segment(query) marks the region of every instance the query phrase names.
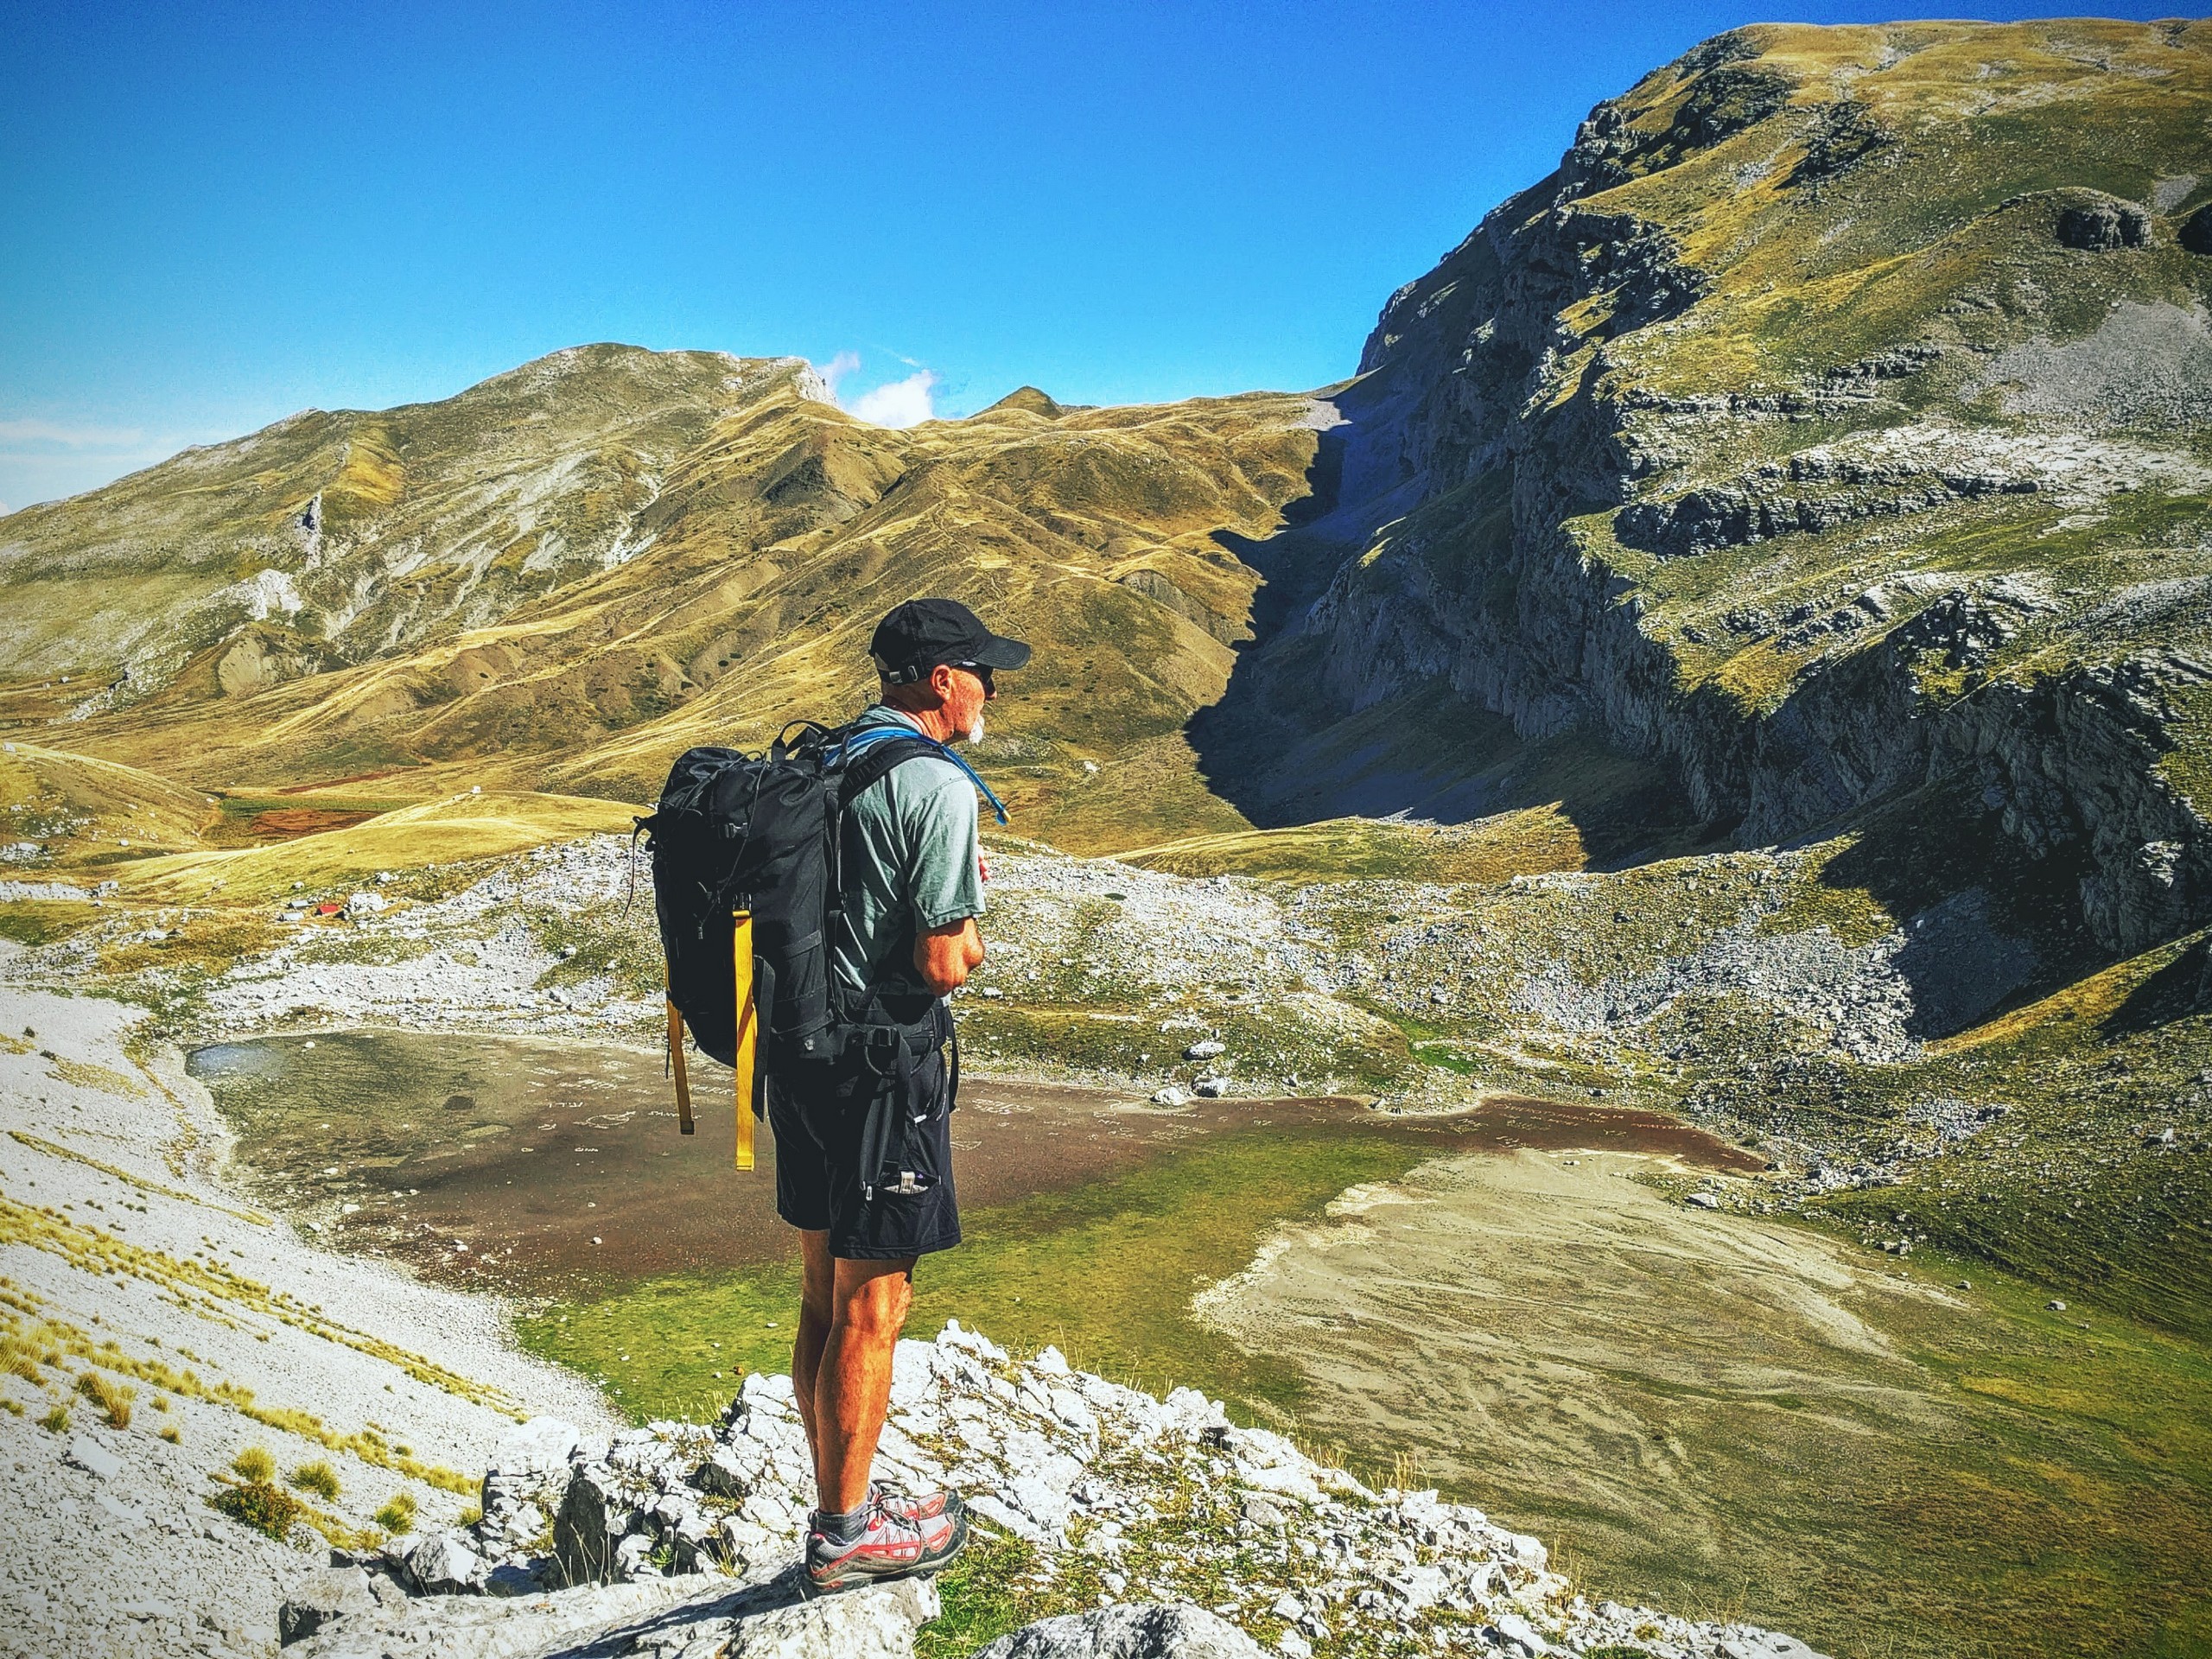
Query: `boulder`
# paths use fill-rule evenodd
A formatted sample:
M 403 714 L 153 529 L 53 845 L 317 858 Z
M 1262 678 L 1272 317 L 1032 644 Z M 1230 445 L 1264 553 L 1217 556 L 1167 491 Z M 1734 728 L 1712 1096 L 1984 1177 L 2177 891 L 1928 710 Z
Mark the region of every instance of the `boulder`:
M 424 1594 L 471 1593 L 480 1587 L 489 1571 L 467 1534 L 456 1529 L 437 1532 L 413 1544 L 403 1559 L 408 1580 Z
M 979 1650 L 972 1659 L 1262 1659 L 1262 1650 L 1249 1636 L 1217 1616 L 1192 1605 L 1152 1605 L 1115 1607 L 1046 1619 L 1001 1638 Z
M 342 1617 L 373 1615 L 378 1605 L 371 1592 L 367 1574 L 359 1567 L 333 1567 L 314 1573 L 295 1586 L 278 1611 L 279 1643 L 286 1646 L 305 1640 Z
M 121 1471 L 122 1459 L 87 1435 L 78 1434 L 71 1437 L 66 1446 L 64 1456 L 65 1461 L 102 1479 L 112 1479 Z
M 510 1429 L 496 1445 L 488 1462 L 481 1489 L 482 1507 L 488 1515 L 505 1499 L 517 1506 L 532 1501 L 549 1511 L 558 1510 L 569 1478 L 571 1459 L 580 1441 L 575 1427 L 556 1418 L 539 1416 Z
M 715 1537 L 712 1547 L 719 1557 L 728 1561 L 733 1572 L 747 1573 L 772 1560 L 788 1558 L 789 1542 L 774 1532 L 736 1516 L 723 1516 L 715 1528 Z
M 650 1560 L 655 1542 L 647 1534 L 635 1533 L 623 1537 L 616 1546 L 612 1570 L 613 1577 L 626 1583 L 645 1577 L 660 1576 L 659 1570 Z
M 912 1659 L 915 1630 L 942 1611 L 932 1581 L 913 1579 L 778 1608 L 738 1623 L 726 1659 Z
M 2108 199 L 2088 205 L 2067 208 L 2059 215 L 2057 238 L 2066 246 L 2089 251 L 2146 246 L 2151 238 L 2149 216 L 2133 204 Z
M 617 1548 L 631 1529 L 633 1510 L 624 1479 L 606 1465 L 585 1464 L 573 1472 L 554 1524 L 554 1553 L 560 1582 L 569 1585 L 607 1581 L 613 1572 Z
M 1240 1519 L 1256 1526 L 1280 1529 L 1287 1525 L 1288 1516 L 1281 1506 L 1266 1497 L 1255 1495 L 1244 1498 L 1240 1508 Z
M 1555 1649 L 1526 1618 L 1515 1611 L 1499 1613 L 1484 1634 L 1495 1646 L 1502 1648 L 1508 1653 L 1539 1656 L 1553 1653 Z
M 710 1495 L 736 1500 L 747 1497 L 766 1472 L 769 1459 L 766 1449 L 757 1441 L 743 1440 L 718 1446 L 692 1474 L 692 1484 Z
M 2178 238 L 2182 246 L 2193 254 L 2212 256 L 2212 202 L 2196 209 L 2182 225 L 2178 232 Z

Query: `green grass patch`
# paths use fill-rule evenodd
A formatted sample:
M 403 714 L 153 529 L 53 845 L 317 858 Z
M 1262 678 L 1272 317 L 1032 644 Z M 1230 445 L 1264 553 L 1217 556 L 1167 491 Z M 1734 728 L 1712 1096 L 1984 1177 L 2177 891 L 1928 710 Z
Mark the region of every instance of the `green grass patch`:
M 944 1606 L 940 1617 L 916 1632 L 916 1659 L 961 1659 L 998 1637 L 1060 1610 L 1034 1578 L 1039 1552 L 1026 1541 L 978 1528 L 965 1554 L 935 1581 Z
M 287 1537 L 293 1525 L 308 1518 L 308 1506 L 285 1491 L 264 1479 L 226 1487 L 207 1500 L 210 1507 L 241 1524 L 280 1541 Z
M 16 900 L 0 904 L 0 937 L 35 949 L 65 938 L 99 918 L 101 913 L 91 903 L 64 900 Z
M 1058 1344 L 1078 1365 L 1153 1389 L 1190 1384 L 1223 1398 L 1245 1420 L 1281 1422 L 1296 1408 L 1300 1384 L 1294 1367 L 1245 1355 L 1192 1318 L 1189 1301 L 1198 1288 L 1243 1268 L 1265 1232 L 1281 1221 L 1316 1215 L 1344 1187 L 1395 1177 L 1430 1154 L 1426 1147 L 1350 1128 L 1254 1129 L 1166 1151 L 1155 1162 L 1109 1181 L 977 1212 L 965 1219 L 967 1243 L 920 1264 L 911 1332 L 928 1336 L 953 1317 L 1020 1351 Z M 795 1263 L 646 1282 L 597 1301 L 560 1304 L 517 1321 L 524 1346 L 603 1382 L 631 1417 L 700 1416 L 727 1403 L 741 1370 L 787 1370 L 798 1287 Z
M 1228 874 L 1286 882 L 1373 879 L 1448 882 L 1498 882 L 1516 874 L 1584 868 L 1587 855 L 1573 823 L 1554 805 L 1498 815 L 1470 826 L 1444 826 L 1356 818 L 1180 840 L 1122 855 L 1122 861 L 1166 873 L 1198 877 Z
M 1957 1428 L 1915 1448 L 1914 1457 L 1878 1454 L 1862 1476 L 1837 1476 L 1838 1487 L 1859 1489 L 1830 1536 L 1828 1580 L 1859 1600 L 1853 1631 L 1896 1642 L 1895 1651 L 1974 1656 L 2070 1655 L 2089 1650 L 2178 1656 L 2212 1651 L 2212 1612 L 2199 1592 L 2202 1563 L 2212 1552 L 2212 1424 L 2202 1405 L 2212 1394 L 2212 1353 L 2201 1344 L 2093 1307 L 2045 1308 L 2045 1289 L 1941 1255 L 1916 1260 L 1915 1276 L 1948 1283 L 1963 1268 L 1973 1281 L 1965 1317 L 1911 1298 L 1892 1304 L 1881 1325 L 1956 1406 Z M 1840 1627 L 1802 1633 L 1841 1648 Z M 1901 1552 L 1942 1566 L 1905 1567 Z

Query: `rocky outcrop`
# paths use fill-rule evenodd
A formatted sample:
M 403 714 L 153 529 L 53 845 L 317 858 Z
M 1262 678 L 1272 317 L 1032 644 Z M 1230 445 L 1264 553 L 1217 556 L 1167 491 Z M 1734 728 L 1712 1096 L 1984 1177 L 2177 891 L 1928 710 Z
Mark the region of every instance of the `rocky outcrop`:
M 2132 203 L 2107 199 L 2063 209 L 2057 221 L 2058 241 L 2070 248 L 2094 251 L 2147 246 L 2151 239 L 2151 218 L 2142 208 Z
M 2212 256 L 2212 203 L 2196 209 L 2180 226 L 2177 238 L 2187 251 L 2202 256 Z
M 1231 1425 L 1219 1404 L 1186 1389 L 1162 1399 L 1071 1369 L 1054 1349 L 1020 1362 L 954 1323 L 933 1343 L 901 1342 L 876 1473 L 899 1486 L 959 1491 L 979 1526 L 1021 1539 L 1036 1554 L 1032 1580 L 1084 1606 L 990 1643 L 977 1659 L 1245 1659 L 1268 1647 L 1294 1658 L 1353 1632 L 1433 1650 L 1534 1655 L 1633 1642 L 1656 1659 L 1815 1657 L 1802 1645 L 1751 1626 L 1703 1624 L 1584 1599 L 1549 1565 L 1543 1545 L 1429 1492 L 1374 1491 L 1342 1470 L 1318 1465 L 1279 1434 Z M 715 1425 L 659 1422 L 620 1433 L 605 1447 L 575 1444 L 559 1470 L 546 1454 L 575 1436 L 538 1419 L 501 1446 L 484 1484 L 499 1505 L 470 1527 L 403 1541 L 310 1581 L 286 1605 L 281 1627 L 301 1659 L 337 1659 L 413 1649 L 514 1656 L 632 1651 L 680 1659 L 911 1659 L 915 1629 L 938 1613 L 933 1589 L 912 1583 L 809 1602 L 794 1567 L 811 1479 L 788 1377 L 752 1376 Z M 550 1553 L 517 1541 L 514 1512 L 549 1505 L 558 1513 Z
M 1247 1634 L 1204 1610 L 1185 1606 L 1153 1606 L 1110 1609 L 1047 1619 L 994 1642 L 978 1651 L 973 1659 L 1260 1659 L 1262 1649 Z
M 2186 446 L 2153 437 L 2144 388 L 2185 385 L 2202 325 L 2166 302 L 2100 303 L 2088 337 L 2022 289 L 1995 298 L 1979 253 L 1929 272 L 1910 304 L 1927 321 L 1832 367 L 1805 361 L 1821 342 L 1775 330 L 1764 307 L 1826 306 L 1766 265 L 1757 285 L 1734 266 L 1755 247 L 1796 246 L 1809 269 L 1835 237 L 1860 237 L 1923 167 L 1931 193 L 1948 169 L 2028 165 L 1934 116 L 1909 145 L 1895 137 L 1904 92 L 1817 102 L 1800 71 L 1819 43 L 1795 31 L 1751 29 L 1718 38 L 1592 111 L 1554 175 L 1501 205 L 1430 273 L 1391 296 L 1362 356 L 1362 380 L 1336 397 L 1378 527 L 1264 658 L 1319 677 L 1326 693 L 1352 710 L 1438 687 L 1507 716 L 1529 741 L 1583 727 L 1675 766 L 1698 815 L 1747 845 L 1787 841 L 1911 789 L 1963 780 L 2031 856 L 2077 859 L 2080 919 L 2103 950 L 2132 952 L 2212 917 L 2212 825 L 2160 762 L 2192 742 L 2189 705 L 2202 595 L 2045 569 L 2052 534 L 2086 534 L 2149 499 L 2197 499 L 2212 482 Z M 2019 194 L 1957 232 L 1999 259 L 2050 259 L 2052 282 L 2093 279 L 2074 250 L 2128 251 L 2158 240 L 2145 210 L 2089 187 Z M 1845 206 L 1872 157 L 1908 182 Z M 1900 257 L 1927 229 L 1899 218 L 1878 259 Z M 2126 354 L 2126 372 L 2083 375 L 2082 355 Z M 1758 181 L 1794 153 L 1789 189 L 1761 194 Z M 1743 225 L 1732 243 L 1715 239 L 1712 223 L 1732 211 Z M 1710 194 L 1725 175 L 1745 194 L 1740 207 Z M 2156 407 L 2196 418 L 2179 391 Z

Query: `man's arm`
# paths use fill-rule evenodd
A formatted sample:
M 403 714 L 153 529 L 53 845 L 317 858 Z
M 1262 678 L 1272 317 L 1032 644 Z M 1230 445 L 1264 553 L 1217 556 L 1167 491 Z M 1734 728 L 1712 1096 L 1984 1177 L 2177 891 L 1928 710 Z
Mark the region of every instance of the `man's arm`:
M 935 995 L 944 995 L 963 985 L 974 969 L 984 960 L 985 950 L 975 918 L 971 916 L 918 934 L 913 954 L 914 966 L 924 982 Z

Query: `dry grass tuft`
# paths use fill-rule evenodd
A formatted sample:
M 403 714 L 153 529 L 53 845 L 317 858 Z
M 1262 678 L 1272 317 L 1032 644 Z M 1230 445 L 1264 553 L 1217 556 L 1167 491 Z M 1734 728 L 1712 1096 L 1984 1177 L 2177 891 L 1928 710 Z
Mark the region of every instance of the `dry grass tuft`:
M 137 1395 L 136 1387 L 111 1377 L 97 1370 L 87 1370 L 79 1376 L 76 1391 L 99 1409 L 111 1427 L 127 1428 L 131 1421 L 133 1404 Z
M 404 1491 L 396 1494 L 378 1510 L 373 1518 L 378 1526 L 393 1534 L 404 1534 L 412 1530 L 416 1521 L 417 1505 L 412 1495 Z

